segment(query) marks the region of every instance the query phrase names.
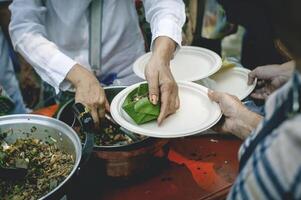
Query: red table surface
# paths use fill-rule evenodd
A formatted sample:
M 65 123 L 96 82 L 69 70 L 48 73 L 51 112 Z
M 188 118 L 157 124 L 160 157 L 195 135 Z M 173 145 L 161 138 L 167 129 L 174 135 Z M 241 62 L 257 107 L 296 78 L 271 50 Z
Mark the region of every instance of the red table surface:
M 141 181 L 132 183 L 122 186 L 111 186 L 102 191 L 99 199 L 108 200 L 141 200 L 189 200 L 212 199 L 221 199 L 225 198 L 238 172 L 238 167 L 237 152 L 242 141 L 234 137 L 229 137 L 214 135 L 208 135 L 177 139 L 173 139 L 170 144 L 170 150 L 168 156 L 169 164 L 156 175 Z
M 129 181 L 125 184 L 114 184 L 108 183 L 99 185 L 99 194 L 95 199 L 104 200 L 190 200 L 211 199 L 224 199 L 229 191 L 238 173 L 238 162 L 237 155 L 241 140 L 235 137 L 220 135 L 205 135 L 174 139 L 170 140 L 167 164 L 153 175 L 138 181 Z M 51 107 L 42 109 L 34 113 L 51 116 L 56 112 L 58 106 Z

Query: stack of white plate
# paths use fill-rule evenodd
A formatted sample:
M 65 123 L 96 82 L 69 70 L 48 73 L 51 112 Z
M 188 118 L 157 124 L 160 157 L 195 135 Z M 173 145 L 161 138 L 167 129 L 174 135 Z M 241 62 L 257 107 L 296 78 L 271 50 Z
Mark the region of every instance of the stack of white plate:
M 127 114 L 122 108 L 122 104 L 129 93 L 134 89 L 138 87 L 141 83 L 133 85 L 119 93 L 114 99 L 111 104 L 111 113 L 116 122 L 125 128 L 132 132 L 153 137 L 166 138 L 182 137 L 199 133 L 208 129 L 218 122 L 221 116 L 221 110 L 217 104 L 209 100 L 206 87 L 190 82 L 178 82 L 179 90 L 179 95 L 181 104 L 180 108 L 177 112 L 166 119 L 160 127 L 156 121 L 151 122 L 141 125 L 137 125 Z
M 222 61 L 219 55 L 212 51 L 204 48 L 188 46 L 183 46 L 175 55 L 173 59 L 170 64 L 171 70 L 174 77 L 177 81 L 196 81 L 201 79 L 206 78 L 215 73 L 220 69 L 222 65 Z M 149 60 L 151 56 L 151 52 L 150 52 L 143 55 L 136 60 L 133 66 L 133 69 L 137 76 L 143 79 L 145 79 L 144 75 L 144 71 L 145 67 Z
M 251 86 L 247 86 L 247 75 L 249 71 L 242 68 L 232 68 L 225 70 L 220 70 L 222 64 L 222 60 L 217 54 L 210 50 L 198 47 L 184 46 L 176 53 L 170 64 L 172 73 L 178 83 L 179 89 L 179 95 L 181 104 L 180 108 L 177 112 L 166 119 L 160 127 L 155 121 L 141 125 L 137 125 L 122 109 L 122 105 L 127 95 L 141 83 L 129 87 L 124 90 L 115 97 L 111 105 L 111 113 L 113 118 L 123 127 L 133 132 L 152 137 L 167 138 L 182 137 L 196 134 L 207 130 L 217 123 L 221 117 L 222 113 L 218 105 L 210 100 L 207 95 L 208 88 L 232 94 L 237 96 L 241 99 L 245 98 L 254 89 L 255 85 Z M 151 56 L 151 53 L 146 53 L 135 61 L 133 71 L 140 77 L 144 79 L 144 70 L 147 63 Z

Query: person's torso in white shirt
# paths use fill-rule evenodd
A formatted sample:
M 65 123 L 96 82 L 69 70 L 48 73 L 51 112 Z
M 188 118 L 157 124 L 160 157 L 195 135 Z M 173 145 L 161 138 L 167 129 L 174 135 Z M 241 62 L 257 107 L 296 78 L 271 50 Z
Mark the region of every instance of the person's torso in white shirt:
M 104 0 L 103 5 L 102 38 L 101 74 L 105 76 L 115 73 L 117 74 L 117 79 L 124 80 L 122 84 L 130 84 L 138 80 L 132 77 L 132 64 L 137 58 L 144 53 L 144 40 L 139 25 L 138 18 L 134 2 L 133 0 Z M 47 8 L 47 12 L 45 18 L 45 25 L 48 39 L 56 44 L 63 53 L 72 58 L 80 64 L 90 69 L 89 60 L 89 6 L 92 0 L 46 0 L 45 4 Z

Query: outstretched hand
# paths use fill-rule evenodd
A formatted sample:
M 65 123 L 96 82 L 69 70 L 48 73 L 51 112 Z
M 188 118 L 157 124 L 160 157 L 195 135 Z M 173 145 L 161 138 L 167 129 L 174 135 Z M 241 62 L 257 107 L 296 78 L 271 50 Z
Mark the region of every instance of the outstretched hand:
M 104 89 L 103 89 L 98 81 L 94 75 L 83 67 L 79 65 L 75 65 L 70 71 L 67 75 L 67 79 L 73 84 L 76 90 L 75 95 L 75 102 L 79 102 L 86 106 L 89 109 L 95 124 L 95 126 L 98 130 L 100 124 L 100 120 L 105 117 L 105 110 L 109 111 L 109 104 L 105 95 Z
M 258 124 L 262 117 L 248 110 L 241 102 L 237 97 L 225 93 L 217 92 L 209 90 L 208 95 L 211 100 L 218 103 L 225 118 L 217 125 L 214 128 L 216 131 L 224 133 L 230 133 L 235 135 L 243 139 L 247 137 Z
M 290 78 L 294 70 L 294 61 L 288 62 L 281 65 L 270 65 L 258 67 L 248 74 L 248 83 L 249 85 L 253 83 L 256 78 L 258 79 L 257 87 L 258 87 L 251 95 L 253 98 L 261 100 L 266 100 L 271 93 L 272 93 L 286 83 Z
M 179 109 L 180 103 L 178 92 L 178 87 L 176 82 L 171 72 L 170 67 L 170 61 L 172 57 L 173 53 L 175 49 L 175 42 L 167 37 L 158 37 L 155 41 L 153 53 L 149 62 L 146 67 L 145 72 L 145 76 L 147 81 L 149 85 L 149 98 L 151 102 L 155 105 L 161 102 L 161 107 L 160 114 L 157 121 L 159 125 L 163 122 L 163 120 L 171 114 L 175 113 Z

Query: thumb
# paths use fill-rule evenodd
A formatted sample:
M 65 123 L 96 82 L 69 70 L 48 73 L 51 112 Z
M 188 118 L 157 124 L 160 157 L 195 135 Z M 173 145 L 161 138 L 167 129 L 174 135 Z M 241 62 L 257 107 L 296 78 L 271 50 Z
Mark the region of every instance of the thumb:
M 213 101 L 219 103 L 221 100 L 223 96 L 223 93 L 218 92 L 216 91 L 208 90 L 208 97 Z

